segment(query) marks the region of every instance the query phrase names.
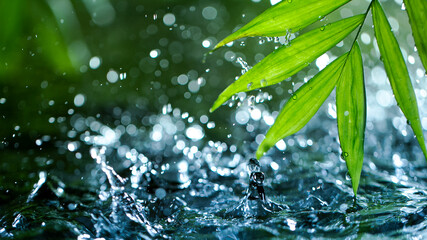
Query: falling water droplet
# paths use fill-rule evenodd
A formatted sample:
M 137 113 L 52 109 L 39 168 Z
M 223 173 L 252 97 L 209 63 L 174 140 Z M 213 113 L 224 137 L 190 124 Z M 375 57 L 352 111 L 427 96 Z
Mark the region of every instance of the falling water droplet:
M 253 96 L 251 96 L 248 98 L 248 102 L 249 110 L 253 110 L 254 109 L 255 101 L 255 96 L 251 95 Z
M 240 64 L 242 68 L 242 74 L 244 74 L 251 69 L 251 66 L 248 65 L 247 62 L 244 61 L 242 57 L 238 57 L 236 60 L 236 62 Z
M 258 160 L 254 158 L 252 158 L 249 160 L 248 169 L 251 172 L 259 172 L 260 170 L 260 165 Z

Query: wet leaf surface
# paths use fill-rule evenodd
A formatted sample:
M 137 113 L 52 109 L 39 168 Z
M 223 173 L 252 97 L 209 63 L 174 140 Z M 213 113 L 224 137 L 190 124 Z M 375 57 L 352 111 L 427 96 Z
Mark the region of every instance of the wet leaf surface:
M 214 103 L 210 111 L 214 111 L 235 94 L 269 86 L 280 82 L 293 75 L 305 67 L 322 54 L 334 46 L 343 39 L 362 23 L 363 15 L 359 15 L 345 19 L 320 27 L 302 35 L 290 42 L 290 45 L 284 45 L 270 54 L 246 73 L 230 85 L 222 92 Z
M 379 2 L 375 0 L 372 6 L 372 15 L 374 24 L 375 34 L 383 63 L 392 88 L 396 100 L 398 105 L 404 114 L 412 128 L 427 161 L 427 150 L 420 119 L 417 103 L 417 101 L 412 83 L 398 43 L 391 29 L 390 25 L 382 8 Z

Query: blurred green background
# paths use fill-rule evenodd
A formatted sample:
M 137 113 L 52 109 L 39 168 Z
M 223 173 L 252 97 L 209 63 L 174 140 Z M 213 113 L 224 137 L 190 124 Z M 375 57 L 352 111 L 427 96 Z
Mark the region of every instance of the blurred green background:
M 215 123 L 215 128 L 204 128 L 206 139 L 238 142 L 253 141 L 259 132 L 265 133 L 265 127 L 254 131 L 245 131 L 244 126 L 236 127 L 235 106 L 224 107 L 212 114 L 208 114 L 208 109 L 221 91 L 241 73 L 242 68 L 236 60 L 240 57 L 252 66 L 280 45 L 279 41 L 263 38 L 253 38 L 236 41 L 233 46 L 222 48 L 212 54 L 207 54 L 217 42 L 271 6 L 272 2 L 264 0 L 192 0 L 180 1 L 162 0 L 156 1 L 60 0 L 10 1 L 0 1 L 0 132 L 1 140 L 0 149 L 40 149 L 37 139 L 43 141 L 43 148 L 55 145 L 56 140 L 69 139 L 70 122 L 75 114 L 95 117 L 111 127 L 118 126 L 124 113 L 131 113 L 131 122 L 139 127 L 144 125 L 142 119 L 147 115 L 161 113 L 168 105 L 192 116 L 198 121 L 202 115 Z M 364 57 L 368 91 L 368 121 L 385 121 L 386 117 L 380 118 L 369 113 L 380 111 L 395 115 L 398 111 L 392 98 L 386 108 L 378 108 L 378 101 L 373 97 L 379 89 L 391 90 L 385 82 L 375 82 L 376 78 L 384 79 L 384 71 L 370 71 L 380 62 L 373 35 L 371 21 L 369 17 L 362 30 L 362 49 Z M 392 20 L 392 25 L 404 52 L 405 59 L 411 56 L 417 64 L 408 64 L 411 75 L 415 81 L 416 93 L 420 96 L 419 88 L 426 79 L 418 76 L 419 60 L 413 48 L 413 41 L 405 12 L 401 10 L 399 1 L 388 1 L 383 4 Z M 281 84 L 264 89 L 271 97 L 256 106 L 262 110 L 277 112 L 293 91 L 319 71 L 319 66 L 314 63 L 307 68 Z M 352 2 L 307 29 L 341 18 L 364 12 L 369 2 L 361 0 Z M 328 61 L 348 50 L 347 42 L 354 40 L 350 37 L 329 52 Z M 425 90 L 421 95 L 420 106 L 424 104 Z M 256 96 L 259 92 L 247 93 Z M 426 112 L 421 108 L 421 117 Z M 228 137 L 232 132 L 232 140 Z
M 114 124 L 113 107 L 119 107 L 124 111 L 128 110 L 141 115 L 151 112 L 159 112 L 168 102 L 195 117 L 205 114 L 216 96 L 241 70 L 233 68 L 217 57 L 207 57 L 205 63 L 203 57 L 209 51 L 202 44 L 205 39 L 212 41 L 210 45 L 231 32 L 233 28 L 247 21 L 269 6 L 269 2 L 253 3 L 242 1 L 97 1 L 42 0 L 32 1 L 0 1 L 0 21 L 2 26 L 0 32 L 0 79 L 1 116 L 0 133 L 3 141 L 0 148 L 34 148 L 34 141 L 44 135 L 49 135 L 53 138 L 66 133 L 70 116 L 77 112 L 87 116 L 95 116 L 99 113 L 104 121 Z M 198 86 L 189 89 L 189 82 L 198 80 Z M 228 119 L 229 113 L 222 111 L 221 116 Z M 203 10 L 208 6 L 216 6 L 207 9 L 203 18 Z M 181 85 L 176 79 L 182 74 Z M 237 12 L 229 12 L 233 8 Z

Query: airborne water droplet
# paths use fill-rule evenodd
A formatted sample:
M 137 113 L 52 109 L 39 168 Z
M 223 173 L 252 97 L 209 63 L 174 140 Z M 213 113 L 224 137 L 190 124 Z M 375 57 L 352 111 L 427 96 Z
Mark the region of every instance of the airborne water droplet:
M 260 165 L 258 160 L 254 158 L 251 158 L 249 161 L 249 163 L 248 168 L 250 172 L 259 172 L 260 170 Z
M 255 96 L 250 96 L 248 99 L 248 105 L 251 111 L 252 110 L 254 109 L 255 101 Z
M 242 68 L 242 74 L 244 74 L 251 69 L 251 65 L 250 67 L 247 62 L 244 61 L 242 57 L 238 57 L 236 61 L 236 62 L 240 64 Z

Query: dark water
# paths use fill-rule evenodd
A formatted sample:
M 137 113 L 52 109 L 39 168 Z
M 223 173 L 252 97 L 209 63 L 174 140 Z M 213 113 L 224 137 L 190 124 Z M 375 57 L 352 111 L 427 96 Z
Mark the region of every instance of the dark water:
M 198 147 L 190 140 L 181 154 L 169 154 L 166 148 L 163 155 L 138 150 L 139 141 L 145 142 L 142 135 L 131 137 L 126 134 L 107 140 L 107 135 L 82 133 L 78 148 L 70 150 L 75 142 L 70 142 L 58 148 L 69 148 L 63 154 L 44 152 L 48 157 L 34 157 L 35 153 L 22 154 L 10 153 L 1 163 L 9 168 L 15 165 L 14 161 L 22 161 L 21 166 L 40 165 L 43 171 L 33 167 L 16 171 L 2 169 L 3 183 L 1 188 L 0 233 L 2 238 L 57 238 L 86 239 L 101 238 L 110 239 L 185 238 L 196 239 L 317 238 L 390 238 L 423 239 L 427 233 L 427 168 L 423 161 L 410 161 L 395 155 L 392 162 L 379 159 L 366 159 L 358 195 L 355 201 L 344 163 L 334 153 L 324 154 L 322 148 L 294 146 L 284 153 L 277 151 L 261 160 L 259 166 L 249 168 L 248 156 L 233 152 L 223 143 L 211 141 Z M 75 156 L 77 151 L 82 154 L 83 169 L 76 165 L 74 172 L 60 171 L 60 161 Z M 22 176 L 21 180 L 13 182 L 7 179 L 17 179 L 15 175 Z M 121 131 L 112 128 L 111 137 Z M 167 145 L 176 140 L 172 139 L 160 143 Z M 260 186 L 265 194 L 261 195 Z
M 396 106 L 374 43 L 369 20 L 362 30 L 361 45 L 364 56 L 368 109 L 364 165 L 358 195 L 355 200 L 344 161 L 340 157 L 340 150 L 337 137 L 335 99 L 331 96 L 308 125 L 298 133 L 280 142 L 256 165 L 249 162 L 280 108 L 293 92 L 327 63 L 346 50 L 347 39 L 300 73 L 276 86 L 235 96 L 223 107 L 211 114 L 208 109 L 220 92 L 238 76 L 284 42 L 281 38 L 242 39 L 209 55 L 205 55 L 218 41 L 271 5 L 269 1 L 183 1 L 173 4 L 169 1 L 120 1 L 79 2 L 63 1 L 42 1 L 21 19 L 24 27 L 15 33 L 19 45 L 1 50 L 7 53 L 16 48 L 25 52 L 23 56 L 8 59 L 9 69 L 0 69 L 2 81 L 0 96 L 1 121 L 0 168 L 0 239 L 299 239 L 427 239 L 427 165 L 406 121 Z M 385 3 L 394 19 L 393 27 L 402 46 L 418 99 L 423 127 L 427 131 L 427 107 L 426 77 L 416 53 L 400 1 L 389 1 Z M 45 36 L 52 36 L 43 31 L 46 22 L 51 22 L 54 30 L 49 34 L 59 34 L 72 61 L 56 61 L 61 52 Z M 341 9 L 322 21 L 331 21 L 366 8 L 366 1 L 352 1 L 350 7 Z M 58 55 L 52 60 L 48 55 L 50 47 Z M 50 9 L 51 19 L 44 9 Z

